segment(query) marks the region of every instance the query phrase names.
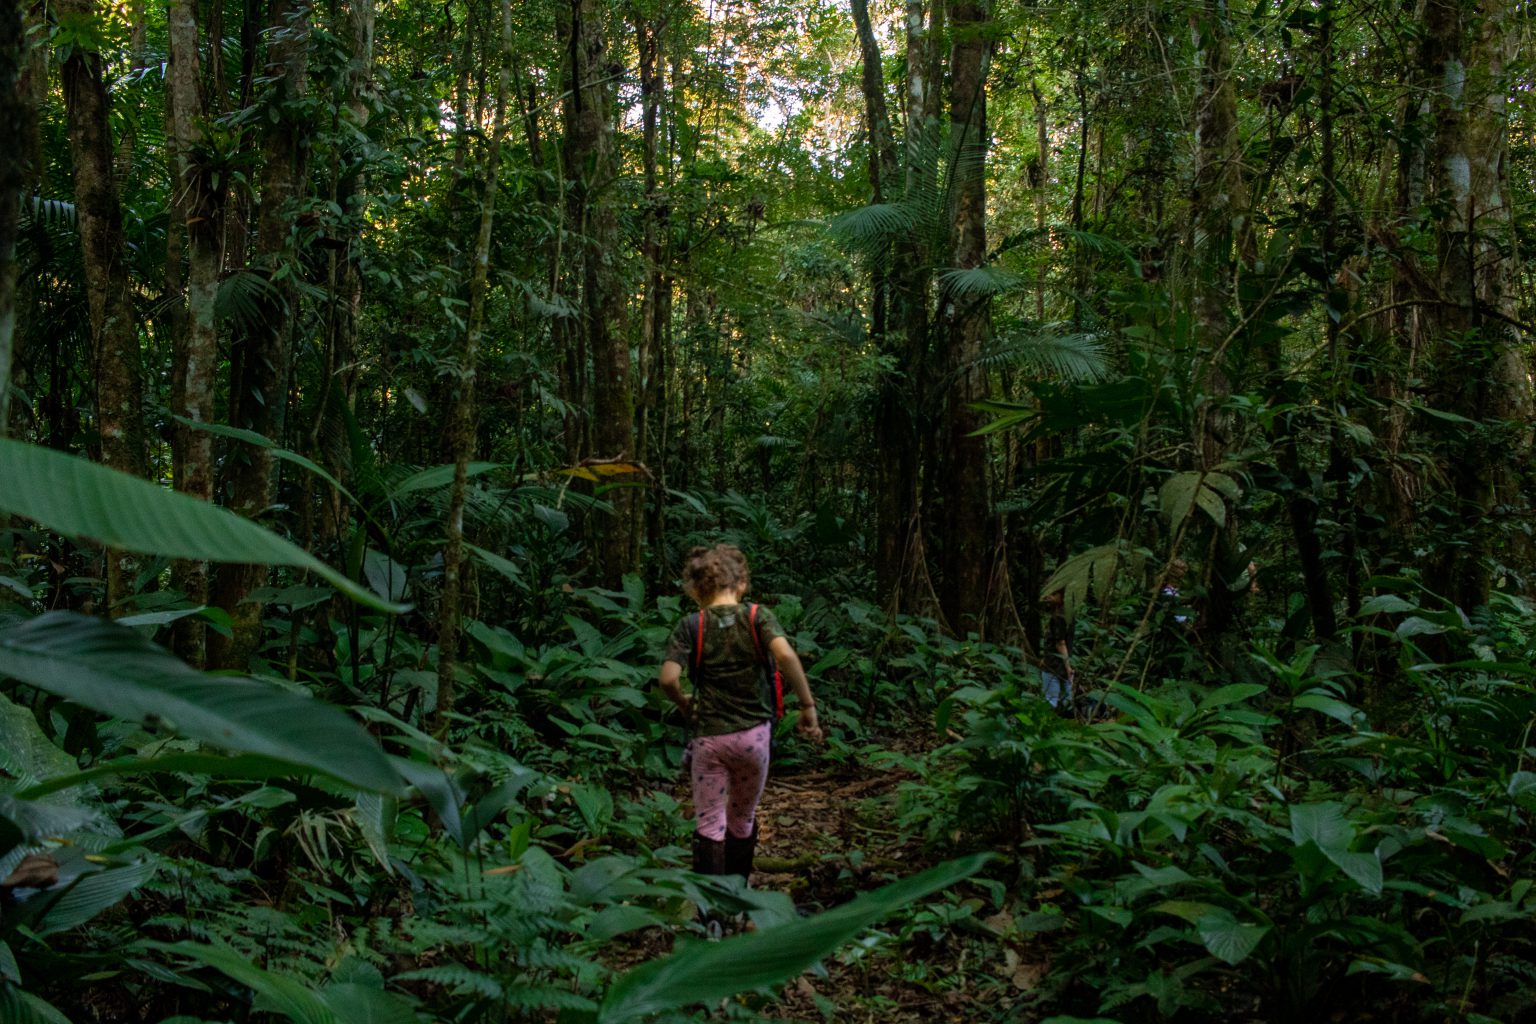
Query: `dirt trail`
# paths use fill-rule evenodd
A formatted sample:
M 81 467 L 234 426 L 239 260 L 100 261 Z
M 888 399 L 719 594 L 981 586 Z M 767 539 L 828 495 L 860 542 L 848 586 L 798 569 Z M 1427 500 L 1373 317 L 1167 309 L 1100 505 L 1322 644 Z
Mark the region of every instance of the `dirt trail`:
M 754 887 L 786 890 L 803 909 L 825 909 L 930 865 L 918 845 L 904 842 L 894 825 L 896 790 L 911 774 L 864 765 L 838 766 L 770 779 L 759 811 L 760 841 Z M 764 1008 L 763 1019 L 901 1024 L 922 1021 L 968 1021 L 977 1019 L 963 980 L 957 985 L 965 955 L 955 945 L 945 948 L 919 942 L 919 948 L 886 948 L 860 960 L 839 954 L 825 961 L 826 977 L 808 973 L 786 987 L 782 1000 Z

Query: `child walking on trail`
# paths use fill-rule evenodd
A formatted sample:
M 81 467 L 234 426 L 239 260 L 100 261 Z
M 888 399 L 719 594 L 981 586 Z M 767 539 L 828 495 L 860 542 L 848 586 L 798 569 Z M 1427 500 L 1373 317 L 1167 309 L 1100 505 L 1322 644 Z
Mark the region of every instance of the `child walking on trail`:
M 671 636 L 659 676 L 661 690 L 682 712 L 691 729 L 691 781 L 697 828 L 693 840 L 693 869 L 700 874 L 750 876 L 758 833 L 756 813 L 768 774 L 775 696 L 765 684 L 773 658 L 795 692 L 801 709 L 796 731 L 819 744 L 823 739 L 814 702 L 802 664 L 769 608 L 742 603 L 751 582 L 746 558 L 738 547 L 722 544 L 690 551 L 683 573 L 683 590 L 701 609 L 683 618 Z M 679 680 L 687 666 L 693 694 L 685 693 Z

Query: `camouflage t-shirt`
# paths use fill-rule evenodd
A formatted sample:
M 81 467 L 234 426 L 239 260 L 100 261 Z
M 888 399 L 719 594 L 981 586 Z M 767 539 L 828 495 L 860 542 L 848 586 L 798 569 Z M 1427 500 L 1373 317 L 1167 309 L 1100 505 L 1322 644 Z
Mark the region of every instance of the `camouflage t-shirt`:
M 694 668 L 695 641 L 700 617 L 695 611 L 680 620 L 669 641 L 665 658 L 687 669 L 694 692 L 693 734 L 697 736 L 721 735 L 751 728 L 772 718 L 774 711 L 766 691 L 764 662 L 773 639 L 785 635 L 771 611 L 759 604 L 756 619 L 757 638 L 755 642 L 749 604 L 715 605 L 704 610 L 702 661 Z

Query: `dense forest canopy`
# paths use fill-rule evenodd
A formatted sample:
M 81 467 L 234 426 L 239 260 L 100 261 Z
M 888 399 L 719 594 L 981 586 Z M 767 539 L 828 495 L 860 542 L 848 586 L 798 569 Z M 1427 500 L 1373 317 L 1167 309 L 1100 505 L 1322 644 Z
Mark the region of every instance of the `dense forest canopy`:
M 1530 9 L 1500 0 L 1088 0 L 1052 6 L 985 0 L 443 0 L 0 1 L 0 1021 L 37 1021 L 916 1020 L 1532 1019 L 1536 799 L 1532 333 L 1536 186 Z M 682 726 L 653 684 L 668 636 L 685 611 L 679 568 L 695 544 L 735 543 L 812 677 L 827 745 L 795 743 L 796 707 L 780 724 L 754 888 L 689 871 Z M 700 942 L 711 914 L 748 914 L 755 932 Z

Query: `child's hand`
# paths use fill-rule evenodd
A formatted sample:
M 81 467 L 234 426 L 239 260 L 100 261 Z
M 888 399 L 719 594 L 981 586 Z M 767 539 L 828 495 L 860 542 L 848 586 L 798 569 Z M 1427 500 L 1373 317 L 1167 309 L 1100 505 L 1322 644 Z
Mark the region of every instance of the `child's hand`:
M 818 745 L 824 743 L 824 736 L 820 726 L 816 709 L 814 705 L 802 708 L 796 726 L 797 732 Z

